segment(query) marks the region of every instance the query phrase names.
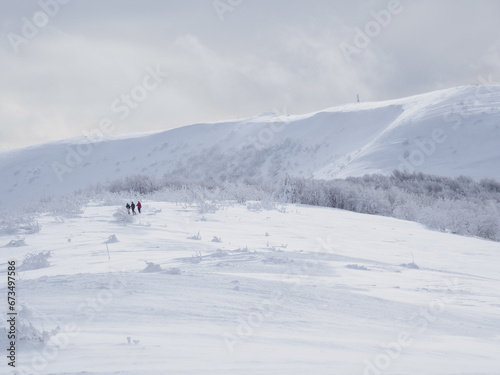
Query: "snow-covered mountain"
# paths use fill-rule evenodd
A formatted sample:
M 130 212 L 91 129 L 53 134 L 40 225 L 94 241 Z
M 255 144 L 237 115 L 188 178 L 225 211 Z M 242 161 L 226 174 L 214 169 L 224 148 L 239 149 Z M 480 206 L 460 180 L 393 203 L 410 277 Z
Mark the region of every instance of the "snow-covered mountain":
M 127 215 L 124 199 L 137 201 L 137 196 L 105 194 L 75 209 L 72 198 L 49 202 L 51 210 L 12 215 L 9 210 L 0 211 L 0 244 L 2 255 L 0 294 L 11 299 L 0 308 L 0 346 L 8 349 L 0 373 L 11 373 L 16 360 L 15 373 L 47 375 L 91 374 L 124 375 L 147 374 L 374 374 L 497 374 L 500 367 L 498 242 L 452 234 L 448 223 L 435 231 L 411 221 L 418 196 L 398 209 L 403 220 L 330 208 L 266 201 L 206 200 L 202 194 L 181 190 L 178 197 L 171 193 L 140 197 L 143 207 L 141 214 Z M 0 153 L 0 208 L 49 194 L 65 193 L 96 183 L 141 173 L 159 176 L 166 174 L 195 178 L 271 178 L 283 175 L 330 178 L 392 172 L 396 167 L 451 176 L 461 174 L 500 179 L 498 146 L 500 86 L 452 89 L 383 103 L 358 103 L 301 116 L 267 114 L 244 120 L 194 125 L 154 134 L 100 137 L 97 130 L 91 132 L 96 137 L 60 141 Z M 480 227 L 498 233 L 498 201 L 493 199 L 481 208 L 480 196 L 463 204 L 442 200 L 443 206 L 420 212 L 438 222 L 451 211 L 450 221 L 468 228 Z M 15 289 L 6 275 L 16 267 Z M 481 218 L 477 225 L 470 218 L 471 213 Z M 397 202 L 401 197 L 394 190 L 390 196 Z M 7 312 L 17 313 L 14 325 Z M 13 329 L 16 343 L 7 340 Z
M 390 174 L 395 168 L 449 176 L 467 175 L 475 179 L 488 178 L 500 179 L 500 85 L 460 87 L 386 102 L 349 104 L 305 115 L 292 115 L 269 113 L 250 118 L 224 122 L 197 124 L 162 132 L 125 136 L 112 136 L 106 133 L 105 128 L 97 126 L 84 137 L 42 144 L 20 149 L 0 151 L 0 205 L 12 205 L 30 198 L 35 199 L 48 195 L 71 192 L 92 183 L 101 183 L 129 175 L 148 174 L 160 177 L 166 174 L 178 175 L 190 178 L 233 178 L 256 177 L 274 178 L 284 175 L 331 179 L 375 173 Z

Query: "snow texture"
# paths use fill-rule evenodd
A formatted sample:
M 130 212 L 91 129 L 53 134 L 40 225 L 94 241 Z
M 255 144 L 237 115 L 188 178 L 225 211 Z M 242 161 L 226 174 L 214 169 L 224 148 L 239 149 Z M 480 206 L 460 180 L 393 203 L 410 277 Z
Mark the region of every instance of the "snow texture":
M 49 268 L 19 270 L 18 297 L 24 313 L 18 324 L 23 339 L 19 343 L 18 374 L 264 374 L 498 374 L 500 345 L 499 278 L 500 253 L 498 243 L 428 230 L 416 223 L 334 209 L 295 205 L 282 206 L 279 210 L 253 210 L 244 205 L 233 204 L 212 213 L 200 214 L 196 206 L 150 201 L 135 222 L 124 227 L 113 218 L 118 206 L 89 205 L 81 215 L 61 222 L 48 215 L 37 217 L 43 230 L 26 236 L 26 246 L 2 248 L 3 259 L 22 259 L 43 249 L 51 253 Z M 188 239 L 194 232 L 203 234 L 198 241 Z M 6 267 L 4 262 L 0 276 L 6 280 Z M 5 360 L 0 364 L 3 373 L 8 373 Z M 113 232 L 119 242 L 107 241 Z M 15 238 L 5 234 L 4 244 Z M 213 237 L 224 238 L 223 242 L 212 242 Z

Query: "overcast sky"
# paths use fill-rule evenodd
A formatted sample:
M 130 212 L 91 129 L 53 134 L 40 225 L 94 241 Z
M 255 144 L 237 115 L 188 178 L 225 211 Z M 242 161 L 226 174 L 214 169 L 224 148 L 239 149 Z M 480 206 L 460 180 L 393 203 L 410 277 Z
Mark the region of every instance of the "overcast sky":
M 199 122 L 224 120 L 255 115 L 271 111 L 293 114 L 306 113 L 355 101 L 358 92 L 362 101 L 376 101 L 407 96 L 434 90 L 489 80 L 496 83 L 500 81 L 500 0 L 490 0 L 207 0 L 58 0 L 22 1 L 0 0 L 0 149 L 13 148 L 100 131 L 115 134 L 156 131 Z

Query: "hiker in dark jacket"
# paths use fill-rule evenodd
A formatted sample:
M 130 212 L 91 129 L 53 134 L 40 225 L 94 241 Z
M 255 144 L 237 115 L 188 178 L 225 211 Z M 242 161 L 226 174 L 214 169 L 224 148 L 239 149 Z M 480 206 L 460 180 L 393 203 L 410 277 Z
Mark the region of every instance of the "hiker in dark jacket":
M 129 203 L 127 203 L 126 206 L 128 214 L 130 214 L 130 211 L 131 207 Z
M 135 209 L 135 205 L 133 201 L 131 204 L 131 207 L 133 215 L 136 215 Z

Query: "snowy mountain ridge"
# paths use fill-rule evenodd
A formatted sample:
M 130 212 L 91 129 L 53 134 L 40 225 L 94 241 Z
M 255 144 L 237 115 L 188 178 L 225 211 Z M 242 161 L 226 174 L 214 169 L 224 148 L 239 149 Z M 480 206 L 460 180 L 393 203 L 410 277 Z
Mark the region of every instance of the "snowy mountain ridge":
M 146 174 L 155 176 L 174 175 L 191 179 L 277 178 L 284 175 L 323 179 L 343 178 L 371 173 L 390 174 L 395 168 L 453 177 L 465 174 L 475 179 L 488 178 L 500 179 L 500 148 L 500 85 L 459 87 L 396 100 L 371 103 L 354 103 L 304 115 L 293 115 L 266 113 L 252 118 L 192 125 L 161 132 L 119 136 L 105 136 L 97 129 L 89 132 L 89 136 L 46 143 L 19 149 L 0 151 L 0 169 L 3 177 L 0 183 L 0 205 L 14 205 L 29 198 L 38 199 L 47 195 L 66 193 L 82 188 L 91 183 L 103 183 L 129 175 Z

